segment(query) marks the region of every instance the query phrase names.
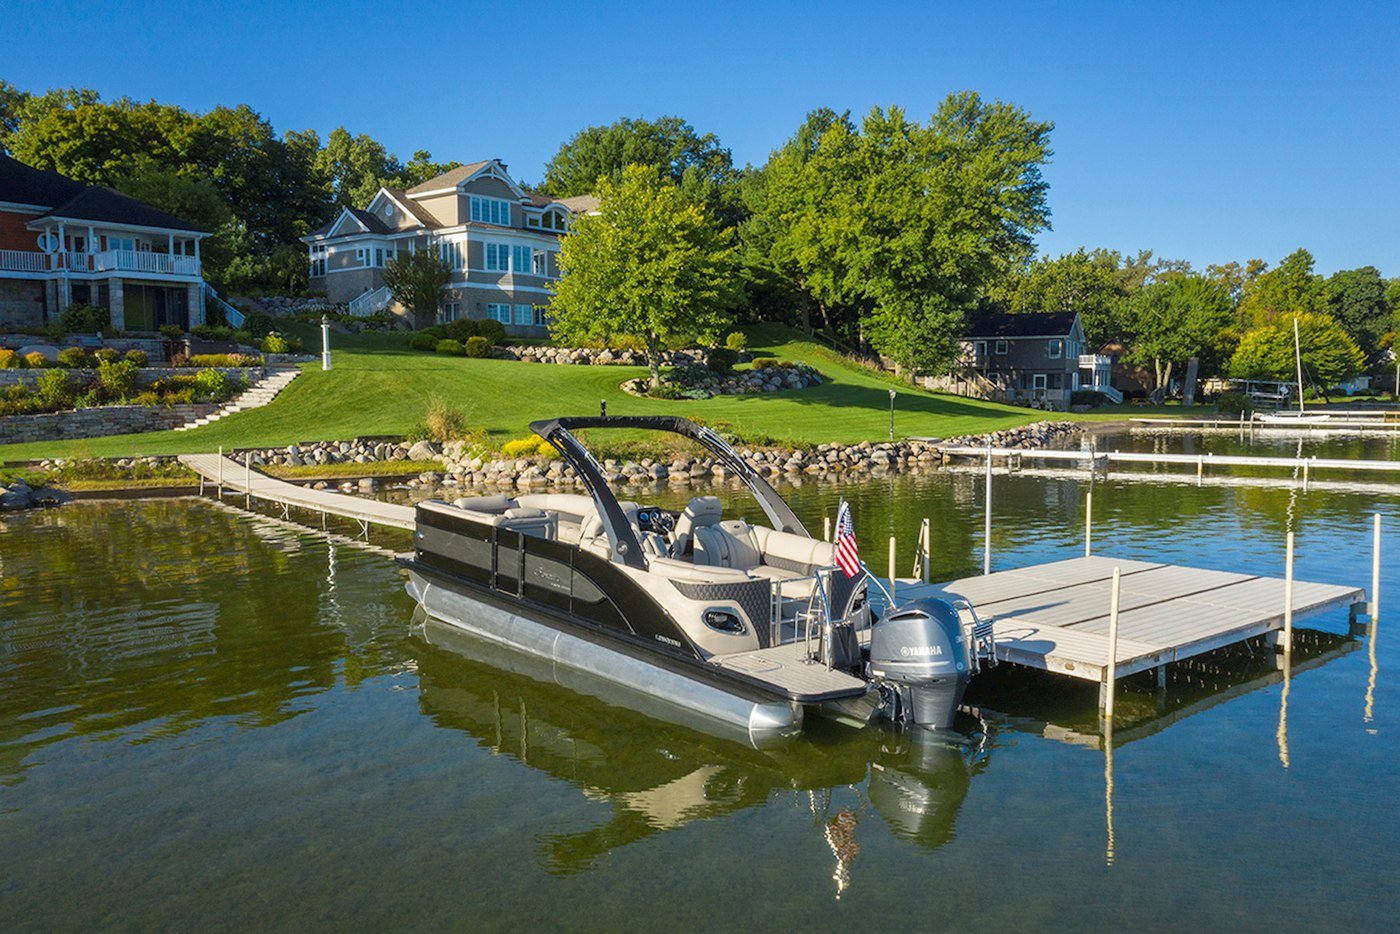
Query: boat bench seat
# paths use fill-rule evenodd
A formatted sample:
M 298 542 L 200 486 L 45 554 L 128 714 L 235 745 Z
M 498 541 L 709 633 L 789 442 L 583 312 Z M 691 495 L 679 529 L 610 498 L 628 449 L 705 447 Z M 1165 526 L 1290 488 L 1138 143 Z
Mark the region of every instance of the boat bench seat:
M 751 526 L 741 520 L 728 520 L 710 526 L 694 528 L 692 534 L 695 542 L 694 561 L 695 565 L 728 568 L 744 571 L 751 576 L 786 582 L 780 587 L 785 600 L 805 600 L 810 596 L 813 584 L 808 580 L 791 580 L 811 576 L 820 568 L 830 566 L 834 558 L 834 547 L 829 543 L 788 532 L 777 531 L 760 526 Z

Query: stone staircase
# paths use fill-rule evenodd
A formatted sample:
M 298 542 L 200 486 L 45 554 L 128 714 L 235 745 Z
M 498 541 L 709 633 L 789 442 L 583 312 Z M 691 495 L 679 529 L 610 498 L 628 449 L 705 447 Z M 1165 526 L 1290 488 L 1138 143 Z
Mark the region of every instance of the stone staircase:
M 196 419 L 174 429 L 176 431 L 185 431 L 204 426 L 231 414 L 260 407 L 269 403 L 293 380 L 300 374 L 300 369 L 293 366 L 286 367 L 268 367 L 265 371 L 265 375 L 240 394 L 209 415 Z

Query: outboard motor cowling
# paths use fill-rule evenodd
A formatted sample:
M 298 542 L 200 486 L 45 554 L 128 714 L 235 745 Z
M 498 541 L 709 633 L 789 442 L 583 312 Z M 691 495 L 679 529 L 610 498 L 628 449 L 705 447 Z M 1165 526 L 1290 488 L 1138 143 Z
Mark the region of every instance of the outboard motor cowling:
M 879 686 L 882 712 L 890 719 L 909 725 L 938 729 L 949 728 L 971 675 L 962 623 L 956 609 L 944 600 L 924 599 L 898 607 L 872 627 L 869 660 L 869 677 Z

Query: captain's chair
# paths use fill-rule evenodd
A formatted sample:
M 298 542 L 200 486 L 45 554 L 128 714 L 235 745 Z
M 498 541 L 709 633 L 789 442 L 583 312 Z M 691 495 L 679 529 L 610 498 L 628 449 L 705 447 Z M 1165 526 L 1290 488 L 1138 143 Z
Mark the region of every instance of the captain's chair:
M 722 505 L 717 496 L 699 496 L 691 499 L 678 519 L 672 537 L 672 556 L 679 559 L 691 554 L 694 549 L 694 533 L 697 528 L 707 528 L 715 525 L 720 521 L 722 514 Z

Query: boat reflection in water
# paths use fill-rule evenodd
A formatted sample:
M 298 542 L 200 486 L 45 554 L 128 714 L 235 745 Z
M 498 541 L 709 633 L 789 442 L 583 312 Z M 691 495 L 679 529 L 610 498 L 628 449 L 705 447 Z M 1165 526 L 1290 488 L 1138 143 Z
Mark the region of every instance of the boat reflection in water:
M 559 875 L 585 871 L 610 850 L 695 821 L 728 815 L 767 802 L 774 792 L 804 792 L 836 860 L 837 896 L 849 884 L 851 865 L 859 852 L 858 819 L 852 811 L 833 807 L 831 789 L 850 786 L 864 796 L 896 836 L 933 850 L 954 838 L 956 820 L 973 776 L 987 766 L 987 745 L 960 734 L 919 732 L 916 736 L 891 730 L 855 730 L 829 723 L 778 749 L 757 750 L 743 743 L 746 737 L 718 735 L 715 721 L 676 726 L 676 707 L 664 707 L 668 721 L 648 715 L 649 695 L 623 694 L 614 682 L 591 682 L 586 674 L 511 650 L 425 616 L 419 610 L 413 630 L 430 646 L 417 660 L 422 706 L 438 725 L 467 732 L 491 750 L 578 786 L 587 797 L 612 803 L 613 817 L 601 825 L 582 832 L 542 836 L 544 868 Z

